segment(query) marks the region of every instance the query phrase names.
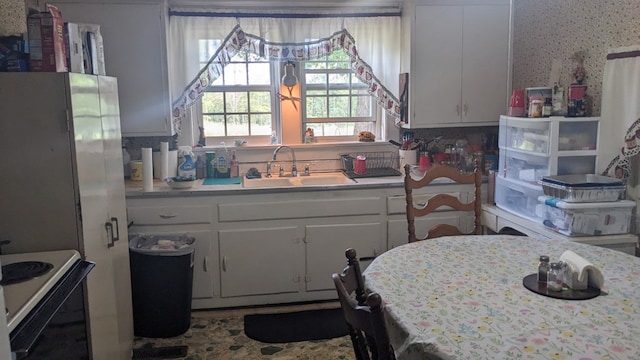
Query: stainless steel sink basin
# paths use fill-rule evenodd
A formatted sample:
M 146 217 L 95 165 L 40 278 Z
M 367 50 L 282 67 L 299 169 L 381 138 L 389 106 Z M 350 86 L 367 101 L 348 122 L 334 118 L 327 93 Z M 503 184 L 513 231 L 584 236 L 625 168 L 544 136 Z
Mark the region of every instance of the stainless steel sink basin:
M 354 181 L 346 176 L 342 173 L 335 172 L 333 173 L 317 173 L 306 176 L 300 175 L 296 177 L 279 177 L 275 176 L 269 178 L 265 177 L 256 179 L 249 179 L 243 177 L 242 185 L 246 188 L 264 188 L 287 187 L 320 186 L 325 186 L 340 185 L 354 183 Z

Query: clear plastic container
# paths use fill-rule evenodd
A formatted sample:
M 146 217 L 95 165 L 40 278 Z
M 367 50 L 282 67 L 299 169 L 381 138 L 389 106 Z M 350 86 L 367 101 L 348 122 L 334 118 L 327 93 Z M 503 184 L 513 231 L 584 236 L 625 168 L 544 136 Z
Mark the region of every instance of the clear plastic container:
M 544 194 L 568 202 L 607 202 L 616 201 L 624 195 L 626 187 L 621 180 L 610 177 L 591 174 L 585 175 L 560 175 L 543 177 L 540 183 L 542 186 Z

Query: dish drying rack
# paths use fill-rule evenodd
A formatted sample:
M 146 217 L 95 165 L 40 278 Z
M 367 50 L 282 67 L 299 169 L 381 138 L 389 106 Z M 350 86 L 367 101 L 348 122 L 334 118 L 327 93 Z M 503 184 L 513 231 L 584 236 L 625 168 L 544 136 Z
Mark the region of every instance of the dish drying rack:
M 388 176 L 397 176 L 402 174 L 399 170 L 399 157 L 398 153 L 389 151 L 383 152 L 362 152 L 345 154 L 341 154 L 342 164 L 343 168 L 342 169 L 349 178 L 381 177 Z M 364 156 L 366 159 L 366 171 L 362 174 L 354 172 L 354 162 L 357 156 Z

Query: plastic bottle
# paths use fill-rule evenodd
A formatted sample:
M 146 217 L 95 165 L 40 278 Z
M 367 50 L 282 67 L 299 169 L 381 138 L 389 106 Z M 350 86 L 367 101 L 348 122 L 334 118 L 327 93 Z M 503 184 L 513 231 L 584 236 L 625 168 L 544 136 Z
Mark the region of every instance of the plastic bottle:
M 178 169 L 177 173 L 178 177 L 187 177 L 196 178 L 196 167 L 194 159 L 194 155 L 190 146 L 181 146 L 178 150 Z
M 203 155 L 197 155 L 196 166 L 196 177 L 197 179 L 201 179 L 206 177 L 206 164 L 204 160 L 203 159 Z
M 239 175 L 239 163 L 236 157 L 236 152 L 234 151 L 236 150 L 232 151 L 231 159 L 229 163 L 230 169 L 230 177 L 238 177 Z
M 272 131 L 270 141 L 271 144 L 274 145 L 278 143 L 277 135 L 275 131 Z

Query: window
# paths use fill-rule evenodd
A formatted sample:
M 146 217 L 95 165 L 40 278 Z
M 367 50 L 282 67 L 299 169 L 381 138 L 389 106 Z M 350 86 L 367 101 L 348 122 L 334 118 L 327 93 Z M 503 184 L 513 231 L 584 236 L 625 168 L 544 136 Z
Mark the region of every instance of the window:
M 252 137 L 253 143 L 267 143 L 269 136 L 279 125 L 279 82 L 282 63 L 269 61 L 249 52 L 238 52 L 224 69 L 223 74 L 208 87 L 202 98 L 201 107 L 202 121 L 206 137 L 214 142 Z M 342 51 L 336 51 L 325 58 L 296 64 L 300 69 L 300 78 L 303 129 L 312 128 L 317 139 L 336 141 L 355 140 L 359 131 L 367 130 L 376 133 L 376 113 L 372 98 L 367 91 L 367 85 L 357 79 L 350 67 L 350 58 Z M 203 67 L 220 44 L 219 40 L 200 40 L 200 63 Z
M 301 71 L 302 85 L 302 91 L 304 102 L 303 129 L 312 128 L 315 136 L 330 137 L 334 139 L 352 140 L 361 131 L 367 130 L 376 133 L 376 114 L 372 99 L 367 90 L 367 85 L 357 79 L 350 66 L 350 59 L 344 51 L 335 51 L 330 55 L 317 60 L 306 61 Z
M 274 95 L 273 78 L 270 63 L 254 54 L 241 52 L 234 56 L 224 70 L 223 74 L 208 87 L 202 99 L 202 119 L 206 137 L 223 138 L 232 138 L 256 136 L 269 136 L 274 129 Z M 202 40 L 200 44 L 200 55 L 201 66 L 205 65 L 209 57 L 219 46 L 220 41 Z

